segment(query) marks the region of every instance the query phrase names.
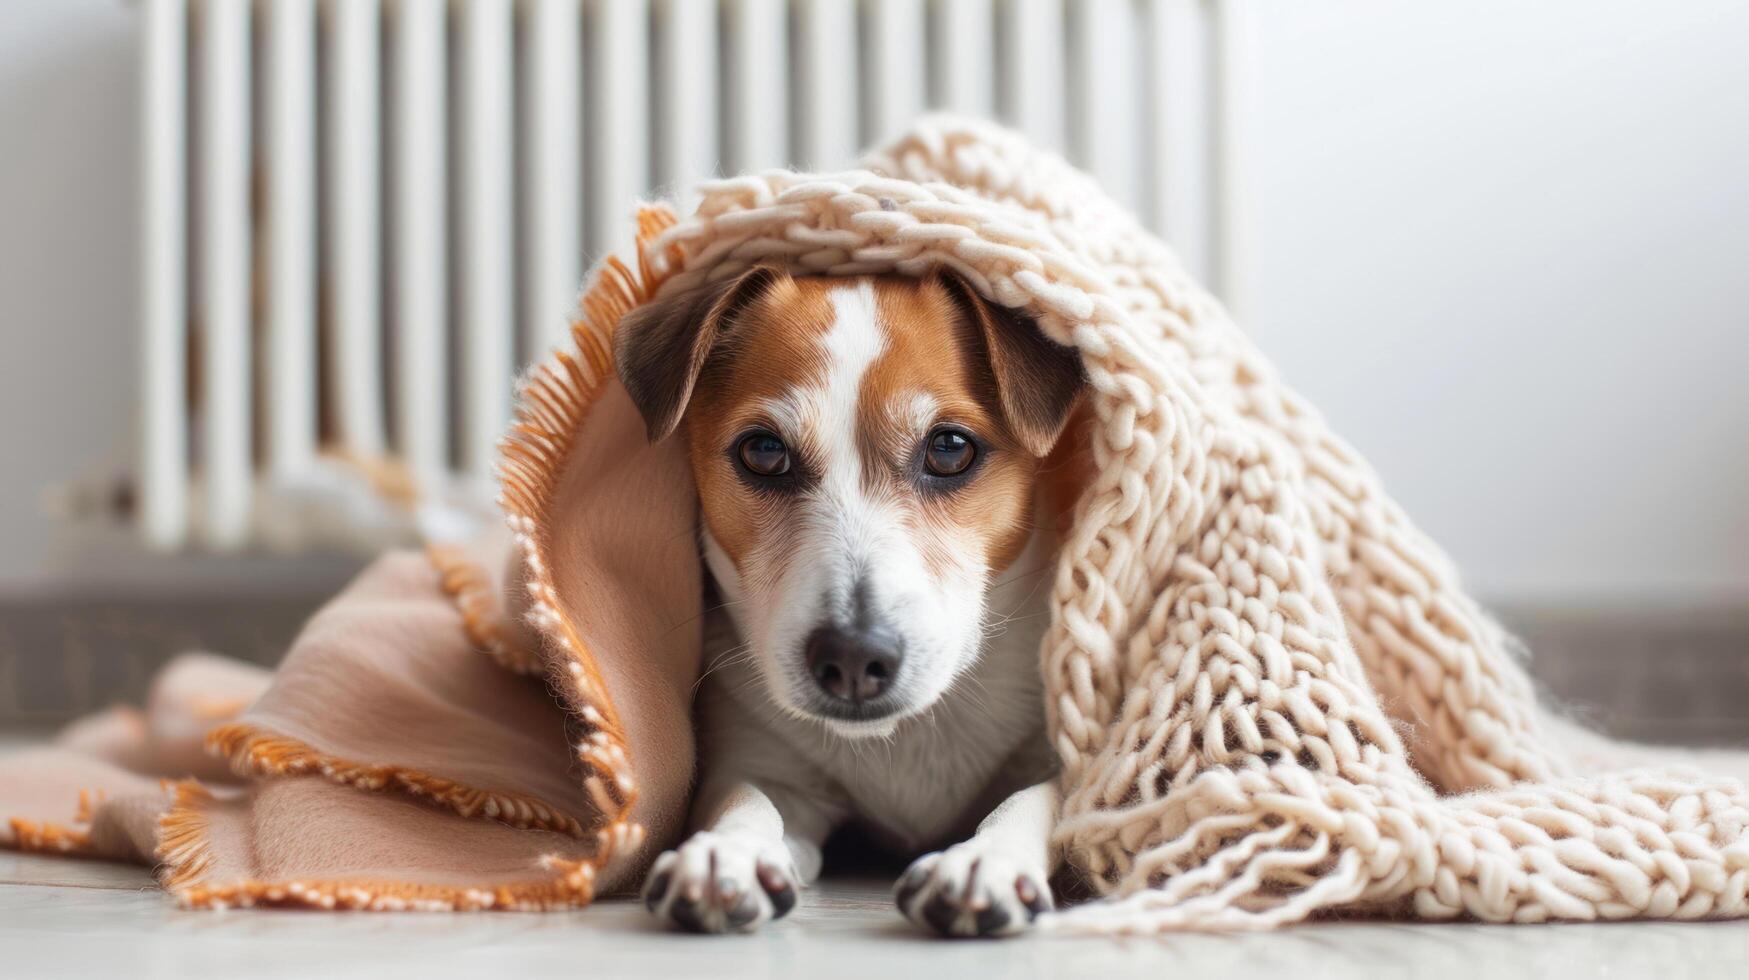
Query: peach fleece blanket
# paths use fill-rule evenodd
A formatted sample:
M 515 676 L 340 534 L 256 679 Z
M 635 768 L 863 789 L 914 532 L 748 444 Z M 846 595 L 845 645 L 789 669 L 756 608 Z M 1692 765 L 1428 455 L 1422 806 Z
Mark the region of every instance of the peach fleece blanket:
M 772 262 L 820 276 L 954 268 L 993 302 L 1029 309 L 1048 335 L 1082 353 L 1093 419 L 1078 433 L 1093 467 L 1062 547 L 1040 663 L 1065 799 L 1052 843 L 1099 898 L 1040 919 L 1044 929 L 1106 932 L 1275 926 L 1326 911 L 1507 921 L 1749 916 L 1749 803 L 1743 755 L 1685 756 L 1619 746 L 1572 729 L 1538 704 L 1520 659 L 1466 593 L 1445 555 L 1414 527 L 1359 456 L 1334 435 L 1170 253 L 1083 175 L 1003 130 L 935 118 L 849 174 L 772 173 L 708 183 L 692 217 L 646 208 L 632 266 L 608 259 L 585 291 L 571 349 L 555 353 L 528 381 L 504 449 L 502 502 L 513 541 L 386 556 L 314 618 L 272 678 L 199 657 L 169 667 L 143 715 L 120 710 L 73 727 L 56 746 L 0 762 L 0 844 L 156 862 L 175 897 L 196 907 L 262 903 L 377 908 L 553 908 L 636 883 L 645 862 L 679 833 L 692 772 L 689 696 L 699 668 L 700 578 L 692 489 L 676 446 L 651 447 L 610 363 L 611 333 L 623 313 L 655 295 Z

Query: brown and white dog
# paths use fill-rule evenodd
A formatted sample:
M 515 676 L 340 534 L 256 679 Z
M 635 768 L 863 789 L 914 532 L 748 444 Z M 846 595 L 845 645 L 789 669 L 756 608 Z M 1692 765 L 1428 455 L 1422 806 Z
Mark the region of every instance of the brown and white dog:
M 997 935 L 1019 931 L 1051 903 L 1049 835 L 1057 805 L 1052 753 L 1045 742 L 1037 650 L 1046 625 L 1055 503 L 1043 499 L 1041 473 L 1073 411 L 1083 379 L 1077 354 L 1048 340 L 1025 315 L 989 304 L 957 276 L 807 278 L 761 268 L 639 309 L 620 324 L 615 343 L 619 374 L 655 440 L 684 438 L 702 506 L 702 550 L 717 594 L 707 621 L 707 671 L 699 693 L 700 778 L 692 816 L 697 833 L 656 861 L 645 885 L 645 901 L 657 916 L 700 932 L 746 931 L 787 913 L 821 868 L 821 843 L 836 826 L 855 820 L 897 849 L 913 854 L 974 836 L 914 862 L 895 888 L 904 915 L 944 935 Z

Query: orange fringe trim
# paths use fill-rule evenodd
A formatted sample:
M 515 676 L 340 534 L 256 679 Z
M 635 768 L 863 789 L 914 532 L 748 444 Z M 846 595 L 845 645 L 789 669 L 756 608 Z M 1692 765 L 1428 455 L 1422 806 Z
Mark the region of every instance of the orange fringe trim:
M 371 791 L 394 787 L 442 805 L 467 818 L 485 817 L 522 829 L 539 829 L 561 833 L 581 839 L 590 836 L 578 820 L 541 800 L 518 794 L 496 793 L 399 766 L 362 764 L 325 755 L 294 739 L 264 733 L 247 724 L 235 723 L 214 728 L 206 737 L 207 750 L 230 759 L 233 770 L 241 776 L 318 774 L 333 782 Z
M 83 789 L 79 791 L 78 806 L 74 819 L 76 823 L 88 824 L 92 822 L 95 808 L 107 800 L 107 795 L 102 789 L 94 791 Z
M 159 821 L 159 838 L 156 855 L 162 865 L 159 874 L 164 886 L 173 892 L 206 872 L 212 863 L 208 818 L 198 807 L 212 799 L 211 792 L 193 780 L 184 780 L 170 785 L 174 797 L 171 804 Z
M 40 823 L 20 818 L 11 818 L 9 824 L 14 836 L 14 848 L 24 852 L 42 852 L 75 855 L 90 855 L 95 853 L 88 831 L 73 827 L 45 822 Z
M 7 822 L 13 834 L 12 848 L 22 852 L 42 852 L 78 856 L 95 856 L 96 852 L 87 829 L 49 822 L 37 822 L 22 818 L 10 818 Z M 92 822 L 95 807 L 107 799 L 102 790 L 81 789 L 72 823 L 88 825 Z
M 464 630 L 471 642 L 492 657 L 501 666 L 518 674 L 537 675 L 544 669 L 537 655 L 512 646 L 498 606 L 497 598 L 488 572 L 469 559 L 459 547 L 433 543 L 426 548 L 427 558 L 440 575 L 442 587 L 451 598 L 462 618 Z
M 321 881 L 267 882 L 248 880 L 220 885 L 190 885 L 170 889 L 179 903 L 188 908 L 213 909 L 263 907 L 306 907 L 327 910 L 405 911 L 544 911 L 585 906 L 593 900 L 594 867 L 586 862 L 550 860 L 558 874 L 557 878 L 483 888 L 416 884 L 368 879 Z
M 174 801 L 160 821 L 160 879 L 182 906 L 193 908 L 220 909 L 232 907 L 283 906 L 353 910 L 466 911 L 490 909 L 535 911 L 584 906 L 593 899 L 596 864 L 590 860 L 573 861 L 551 856 L 543 860 L 546 867 L 555 873 L 553 878 L 489 887 L 446 886 L 365 879 L 271 882 L 248 879 L 220 884 L 196 884 L 213 866 L 209 819 L 204 809 L 213 799 L 211 792 L 190 779 L 174 785 Z
M 650 300 L 668 276 L 652 264 L 651 242 L 678 221 L 671 209 L 655 205 L 639 211 L 636 273 L 615 257 L 606 258 L 580 301 L 581 313 L 570 327 L 576 354 L 559 349 L 523 385 L 514 419 L 499 448 L 500 502 L 528 565 L 531 621 L 562 651 L 563 660 L 552 672 L 584 730 L 577 757 L 592 771 L 585 784 L 595 802 L 616 822 L 623 822 L 636 799 L 624 731 L 593 653 L 565 617 L 543 557 L 545 509 L 555 491 L 563 467 L 604 381 L 613 375 L 612 335 L 624 314 Z M 666 270 L 678 269 L 682 255 L 676 246 L 667 254 Z

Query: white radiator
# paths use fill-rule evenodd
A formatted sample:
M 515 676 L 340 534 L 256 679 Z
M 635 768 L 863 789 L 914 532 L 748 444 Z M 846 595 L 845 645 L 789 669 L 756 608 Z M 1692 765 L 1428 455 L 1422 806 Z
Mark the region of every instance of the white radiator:
M 587 262 L 629 239 L 633 201 L 713 173 L 782 166 L 838 168 L 930 106 L 998 117 L 1066 152 L 1153 223 L 1230 302 L 1243 287 L 1242 132 L 1247 0 L 142 0 L 142 432 L 135 513 L 153 546 L 225 548 L 309 540 L 312 526 L 379 521 L 349 488 L 359 469 L 334 462 L 394 458 L 424 485 L 488 486 L 495 441 L 509 414 L 515 371 L 559 341 Z

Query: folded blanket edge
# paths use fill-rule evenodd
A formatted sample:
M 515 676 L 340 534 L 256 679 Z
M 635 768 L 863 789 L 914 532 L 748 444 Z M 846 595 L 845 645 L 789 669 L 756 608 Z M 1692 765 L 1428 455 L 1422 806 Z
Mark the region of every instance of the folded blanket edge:
M 176 783 L 173 802 L 159 820 L 158 877 L 171 896 L 184 908 L 219 909 L 234 907 L 303 907 L 326 910 L 421 911 L 471 911 L 486 910 L 541 911 L 584 906 L 593 901 L 597 861 L 544 857 L 542 863 L 552 876 L 490 886 L 449 885 L 366 878 L 321 878 L 269 881 L 246 878 L 220 882 L 205 880 L 214 862 L 207 808 L 216 800 L 212 792 L 194 780 Z

